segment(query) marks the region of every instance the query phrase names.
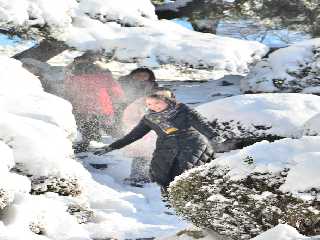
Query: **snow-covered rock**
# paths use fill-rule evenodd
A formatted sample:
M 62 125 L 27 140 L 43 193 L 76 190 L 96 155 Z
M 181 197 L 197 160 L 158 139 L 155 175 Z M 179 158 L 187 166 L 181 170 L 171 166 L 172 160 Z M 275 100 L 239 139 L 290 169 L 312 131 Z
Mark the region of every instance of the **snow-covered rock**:
M 53 124 L 64 130 L 66 135 L 70 137 L 71 141 L 76 136 L 76 126 L 74 117 L 72 114 L 72 107 L 70 103 L 53 95 L 44 92 L 41 83 L 38 78 L 22 67 L 22 62 L 7 57 L 1 56 L 0 59 L 0 69 L 2 73 L 0 80 L 0 110 L 19 116 L 24 117 L 41 120 L 42 121 Z
M 90 240 L 88 232 L 79 225 L 75 217 L 71 216 L 67 211 L 67 207 L 61 202 L 55 201 L 45 196 L 36 196 L 21 194 L 17 194 L 15 200 L 11 206 L 2 213 L 2 218 L 4 223 L 11 234 L 15 233 L 18 237 L 13 239 L 19 239 L 18 236 L 25 234 L 25 239 L 38 239 L 35 237 L 33 238 L 34 234 L 43 235 L 43 239 L 57 239 L 66 240 L 71 238 L 85 240 Z M 15 228 L 15 232 L 11 230 Z
M 247 239 L 256 236 L 264 231 L 273 227 L 280 223 L 286 223 L 294 227 L 302 234 L 312 236 L 320 234 L 320 181 L 318 174 L 320 167 L 320 140 L 318 136 L 308 137 L 306 136 L 300 139 L 284 139 L 273 142 L 263 141 L 220 157 L 210 163 L 186 172 L 180 176 L 170 185 L 169 192 L 171 203 L 179 214 L 192 221 L 195 225 L 208 228 L 234 239 Z
M 304 135 L 315 136 L 316 136 L 320 135 L 320 113 L 314 116 L 310 119 L 304 124 Z
M 281 240 L 305 240 L 309 239 L 312 240 L 312 238 L 309 238 L 300 234 L 295 228 L 286 224 L 280 224 L 275 227 L 267 231 L 252 239 L 253 240 L 270 240 L 274 239 Z
M 280 49 L 270 54 L 268 58 L 258 62 L 246 77 L 241 80 L 241 88 L 242 92 L 260 93 L 263 92 L 296 92 L 320 94 L 320 76 L 319 78 L 320 70 L 320 39 L 318 38 L 297 43 L 285 48 Z
M 14 194 L 17 192 L 22 192 L 26 193 L 30 191 L 30 180 L 27 178 L 14 173 L 8 172 L 14 165 L 14 160 L 13 153 L 9 146 L 2 141 L 0 141 L 0 152 L 1 156 L 0 167 L 0 174 L 3 181 L 0 182 L 0 210 L 8 206 L 14 199 Z
M 302 135 L 303 124 L 312 117 L 320 112 L 320 97 L 315 95 L 288 93 L 275 94 L 268 93 L 264 94 L 255 94 L 235 96 L 214 101 L 201 105 L 196 109 L 211 122 L 212 126 L 216 129 L 221 138 L 220 143 L 215 143 L 217 152 L 223 152 L 234 149 L 238 149 L 264 139 L 271 141 L 285 137 L 298 137 Z
M 97 0 L 70 0 L 66 1 L 60 0 L 53 3 L 42 0 L 34 1 L 30 0 L 16 1 L 8 1 L 0 0 L 0 26 L 7 28 L 11 26 L 20 29 L 29 29 L 35 26 L 46 26 L 52 37 L 65 42 L 70 46 L 82 50 L 104 50 L 106 54 L 116 60 L 124 62 L 139 62 L 143 64 L 153 64 L 156 68 L 160 64 L 168 64 L 172 63 L 179 66 L 206 69 L 210 69 L 214 72 L 221 74 L 247 74 L 249 65 L 258 60 L 267 53 L 268 48 L 264 45 L 254 41 L 246 41 L 191 31 L 173 22 L 165 20 L 158 20 L 155 14 L 153 6 L 149 0 L 140 0 L 136 2 L 112 0 L 105 1 Z

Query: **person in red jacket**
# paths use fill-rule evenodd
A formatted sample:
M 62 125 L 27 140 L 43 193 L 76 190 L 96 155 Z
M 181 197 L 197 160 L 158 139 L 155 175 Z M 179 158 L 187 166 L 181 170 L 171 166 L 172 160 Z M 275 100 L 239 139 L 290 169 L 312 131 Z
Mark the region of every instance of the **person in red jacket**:
M 100 56 L 91 52 L 87 52 L 81 56 L 74 59 L 74 62 L 69 66 L 69 70 L 64 85 L 65 98 L 71 102 L 76 120 L 78 128 L 82 136 L 82 141 L 75 146 L 75 152 L 87 151 L 91 140 L 99 141 L 101 138 L 101 129 L 110 130 L 113 128 L 119 114 L 121 104 L 124 100 L 124 93 L 121 86 L 114 80 L 110 71 L 101 67 L 97 63 Z

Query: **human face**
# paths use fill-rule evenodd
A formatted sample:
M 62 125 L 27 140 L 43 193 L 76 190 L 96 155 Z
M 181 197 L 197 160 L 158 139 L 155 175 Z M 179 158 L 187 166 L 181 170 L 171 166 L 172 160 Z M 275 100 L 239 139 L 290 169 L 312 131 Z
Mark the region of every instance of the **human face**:
M 161 112 L 165 110 L 168 106 L 168 104 L 164 101 L 159 99 L 151 98 L 146 98 L 146 104 L 147 108 L 153 111 L 157 112 Z
M 132 77 L 134 80 L 145 81 L 149 80 L 150 76 L 148 72 L 138 72 L 134 74 L 133 75 Z

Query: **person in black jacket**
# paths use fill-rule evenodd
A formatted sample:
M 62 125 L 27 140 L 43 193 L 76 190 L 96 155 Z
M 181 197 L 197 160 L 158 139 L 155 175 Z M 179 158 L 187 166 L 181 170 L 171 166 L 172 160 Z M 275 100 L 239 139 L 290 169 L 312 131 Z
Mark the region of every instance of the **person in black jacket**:
M 99 155 L 121 148 L 141 138 L 153 129 L 158 136 L 156 146 L 151 163 L 150 170 L 150 176 L 151 180 L 156 182 L 164 188 L 168 187 L 169 183 L 174 180 L 174 177 L 180 175 L 186 170 L 208 162 L 212 160 L 214 156 L 214 152 L 207 140 L 217 137 L 216 132 L 199 113 L 184 104 L 175 101 L 163 95 L 153 94 L 146 97 L 146 105 L 149 111 L 133 129 L 125 136 L 100 150 L 95 153 Z

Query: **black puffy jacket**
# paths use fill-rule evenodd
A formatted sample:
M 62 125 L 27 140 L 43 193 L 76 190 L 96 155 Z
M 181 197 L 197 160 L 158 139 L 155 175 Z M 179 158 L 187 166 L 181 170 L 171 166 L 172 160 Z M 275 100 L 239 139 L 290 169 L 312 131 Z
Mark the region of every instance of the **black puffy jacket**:
M 186 170 L 210 161 L 213 157 L 214 151 L 204 136 L 211 139 L 217 136 L 215 131 L 199 113 L 185 105 L 180 103 L 176 107 L 174 115 L 168 119 L 173 130 L 165 132 L 158 122 L 151 117 L 152 113 L 146 114 L 142 119 L 137 126 L 132 129 L 130 133 L 110 145 L 111 148 L 115 149 L 119 149 L 141 138 L 153 129 L 157 133 L 158 137 L 150 168 L 150 175 L 152 180 L 163 186 L 168 186 L 171 181 Z

